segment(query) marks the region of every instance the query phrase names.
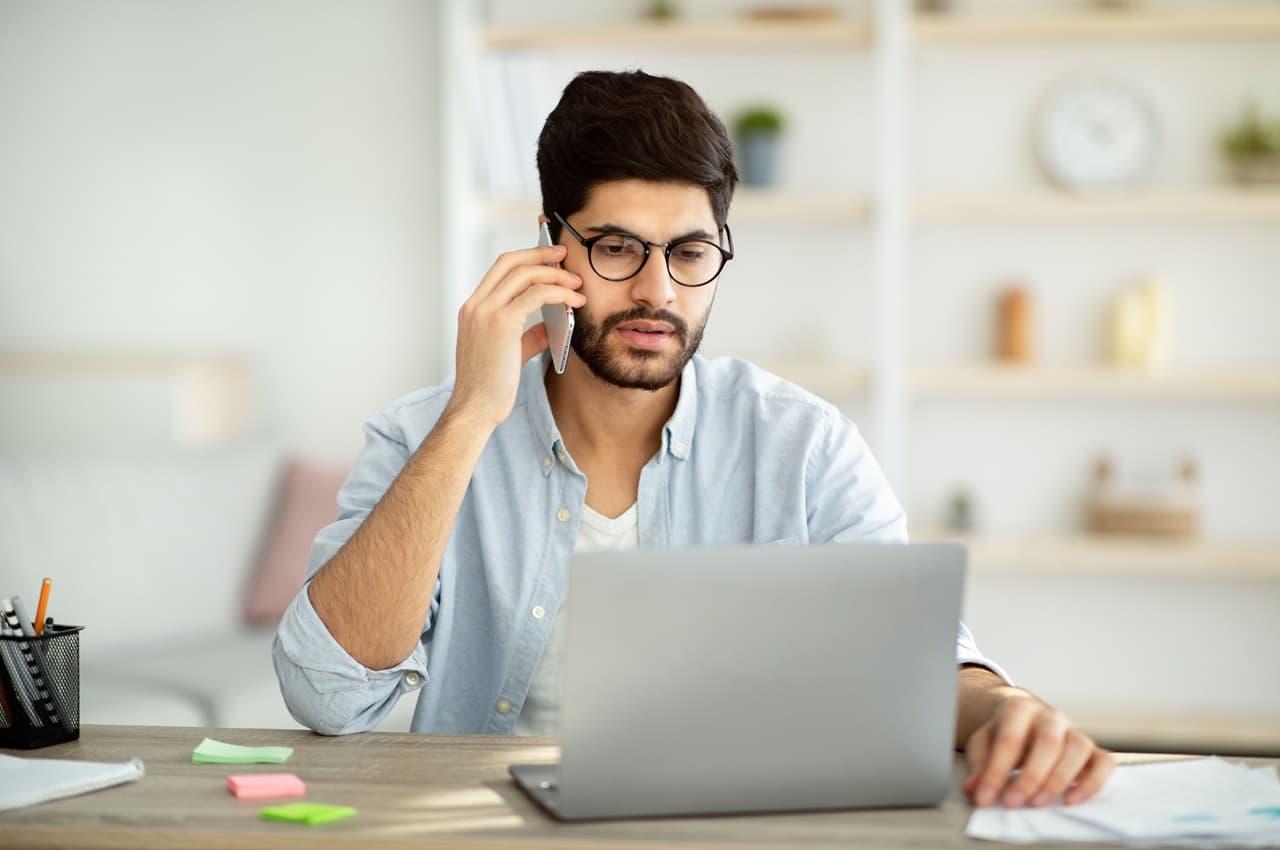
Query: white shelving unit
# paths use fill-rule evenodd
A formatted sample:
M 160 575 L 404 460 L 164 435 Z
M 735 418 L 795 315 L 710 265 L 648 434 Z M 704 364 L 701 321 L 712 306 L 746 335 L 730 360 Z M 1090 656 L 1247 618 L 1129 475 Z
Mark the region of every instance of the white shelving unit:
M 476 256 L 493 228 L 531 220 L 540 208 L 536 197 L 493 197 L 470 182 L 478 154 L 466 133 L 480 58 L 494 53 L 556 57 L 635 48 L 657 57 L 700 52 L 732 64 L 756 57 L 793 56 L 799 63 L 850 57 L 870 80 L 870 158 L 876 167 L 863 186 L 812 191 L 739 189 L 730 214 L 735 223 L 819 226 L 869 246 L 873 267 L 864 309 L 875 340 L 866 359 L 762 361 L 762 365 L 841 404 L 856 403 L 864 411 L 861 422 L 900 496 L 908 503 L 913 430 L 924 420 L 920 402 L 940 400 L 1027 411 L 1040 402 L 1113 402 L 1165 412 L 1171 402 L 1223 407 L 1223 417 L 1246 416 L 1280 402 L 1280 366 L 1243 362 L 1217 368 L 1176 367 L 1161 373 L 1144 373 L 1081 361 L 1016 369 L 989 362 L 917 361 L 910 345 L 911 247 L 916 237 L 1039 223 L 1101 236 L 1114 226 L 1169 230 L 1182 240 L 1190 228 L 1239 229 L 1241 240 L 1274 238 L 1280 219 L 1280 189 L 1246 189 L 1210 182 L 1078 195 L 1044 188 L 943 191 L 913 179 L 912 124 L 919 60 L 949 62 L 950 54 L 1062 47 L 1124 51 L 1166 43 L 1179 51 L 1209 44 L 1252 45 L 1280 40 L 1280 8 L 1261 6 L 1240 7 L 1206 1 L 1195 11 L 1163 12 L 1155 10 L 988 14 L 914 15 L 905 0 L 868 0 L 868 18 L 783 23 L 735 19 L 684 19 L 668 23 L 510 23 L 480 19 L 477 0 L 447 0 L 440 5 L 443 162 L 444 279 L 449 287 L 440 313 L 442 357 L 452 364 L 457 307 L 484 270 Z M 1029 579 L 1079 594 L 1076 604 L 1090 608 L 1092 588 L 1121 586 L 1127 578 L 1159 587 L 1179 581 L 1235 599 L 1271 592 L 1280 578 L 1280 540 L 1165 542 L 1103 538 L 1065 531 L 1048 534 L 983 534 L 963 539 L 969 546 L 974 584 L 989 592 L 986 606 L 1005 606 Z M 1075 692 L 1061 680 L 1063 706 L 1087 729 L 1106 740 L 1160 746 L 1280 746 L 1280 726 L 1271 714 L 1132 706 L 1113 709 L 1097 701 L 1113 693 Z M 985 633 L 1016 647 L 1030 615 L 997 618 Z M 1157 628 L 1168 628 L 1159 611 L 1138 607 L 1119 616 Z M 946 532 L 915 531 L 916 539 L 946 539 Z M 826 79 L 837 105 L 843 82 Z
M 1199 10 L 1056 11 L 998 14 L 913 14 L 901 0 L 873 0 L 869 20 L 763 21 L 741 18 L 689 18 L 668 22 L 514 24 L 481 20 L 474 0 L 441 2 L 441 73 L 445 129 L 443 219 L 447 223 L 442 266 L 450 290 L 441 316 L 443 362 L 452 362 L 456 310 L 467 293 L 458 289 L 481 275 L 471 250 L 491 225 L 533 218 L 538 212 L 537 198 L 490 198 L 469 183 L 475 154 L 461 129 L 473 120 L 464 101 L 483 94 L 471 88 L 483 51 L 537 52 L 622 47 L 668 52 L 725 50 L 731 62 L 736 52 L 777 50 L 869 53 L 874 83 L 875 172 L 869 194 L 740 189 L 731 208 L 734 221 L 820 223 L 866 233 L 873 247 L 872 296 L 875 342 L 870 363 L 764 363 L 767 367 L 818 392 L 842 399 L 859 396 L 869 401 L 870 434 L 881 462 L 905 498 L 910 450 L 905 441 L 913 398 L 932 397 L 1264 401 L 1280 401 L 1280 369 L 1247 366 L 1150 374 L 1090 365 L 1012 369 L 989 363 L 953 363 L 913 367 L 904 334 L 910 279 L 908 248 L 914 228 L 1044 221 L 1058 224 L 1280 222 L 1280 190 L 1214 186 L 1073 194 L 1050 190 L 939 193 L 911 186 L 908 150 L 912 52 L 956 45 L 989 46 L 1070 42 L 1187 42 L 1280 40 L 1280 9 L 1210 4 Z

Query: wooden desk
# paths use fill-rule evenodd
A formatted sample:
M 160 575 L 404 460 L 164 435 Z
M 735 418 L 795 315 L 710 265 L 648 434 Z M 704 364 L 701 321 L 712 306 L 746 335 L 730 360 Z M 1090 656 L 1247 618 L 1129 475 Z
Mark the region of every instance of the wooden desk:
M 13 755 L 115 761 L 137 756 L 145 760 L 146 776 L 137 783 L 0 814 L 0 848 L 114 848 L 132 850 L 226 848 L 343 848 L 347 850 L 438 847 L 483 848 L 537 847 L 542 848 L 799 847 L 932 848 L 1000 846 L 966 839 L 962 831 L 970 809 L 960 790 L 963 767 L 958 758 L 954 791 L 940 808 L 561 824 L 545 816 L 507 779 L 507 764 L 551 762 L 558 752 L 548 739 L 438 736 L 375 732 L 330 739 L 303 731 L 162 727 L 86 726 L 78 742 Z M 226 775 L 238 772 L 272 772 L 293 771 L 308 784 L 307 800 L 356 806 L 360 814 L 349 820 L 319 827 L 268 822 L 258 818 L 259 801 L 238 801 L 225 790 Z M 227 742 L 248 745 L 290 745 L 296 752 L 284 766 L 192 765 L 191 752 L 205 735 Z M 1125 756 L 1122 761 L 1146 760 L 1162 756 Z

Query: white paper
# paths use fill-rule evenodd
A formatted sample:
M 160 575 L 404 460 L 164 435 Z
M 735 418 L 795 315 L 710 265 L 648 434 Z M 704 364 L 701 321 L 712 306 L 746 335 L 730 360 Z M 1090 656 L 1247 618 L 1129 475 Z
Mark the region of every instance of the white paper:
M 1050 842 L 1103 842 L 1145 846 L 1280 846 L 1280 779 L 1273 768 L 1253 768 L 1213 758 L 1120 766 L 1099 793 L 1085 803 L 1069 806 L 1059 803 L 1045 807 L 1009 809 L 998 806 L 974 809 L 965 833 L 974 838 L 1015 843 Z
M 37 758 L 20 758 L 0 754 L 0 811 L 18 808 L 65 797 L 86 793 L 141 778 L 145 772 L 142 761 L 136 758 L 123 763 L 107 763 Z

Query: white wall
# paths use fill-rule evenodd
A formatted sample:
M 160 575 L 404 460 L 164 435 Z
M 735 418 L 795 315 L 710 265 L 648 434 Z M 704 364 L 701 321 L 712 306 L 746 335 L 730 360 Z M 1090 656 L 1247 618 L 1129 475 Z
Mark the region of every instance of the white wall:
M 437 169 L 434 4 L 415 0 L 236 0 L 227 3 L 184 0 L 3 0 L 0 4 L 0 347 L 244 352 L 256 369 L 259 423 L 286 445 L 343 459 L 360 446 L 360 423 L 396 396 L 440 378 L 436 346 Z

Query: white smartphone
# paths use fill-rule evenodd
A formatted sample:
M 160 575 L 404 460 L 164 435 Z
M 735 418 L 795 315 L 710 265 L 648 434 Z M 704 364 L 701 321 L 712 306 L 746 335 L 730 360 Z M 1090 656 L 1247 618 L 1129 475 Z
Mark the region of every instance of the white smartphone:
M 574 323 L 574 314 L 572 308 L 563 304 L 553 303 L 542 306 L 541 312 L 547 335 L 548 346 L 556 374 L 562 374 L 566 369 Z M 544 247 L 554 245 L 547 222 L 543 222 L 540 227 L 539 246 Z M 549 265 L 559 268 L 560 263 L 550 263 Z

